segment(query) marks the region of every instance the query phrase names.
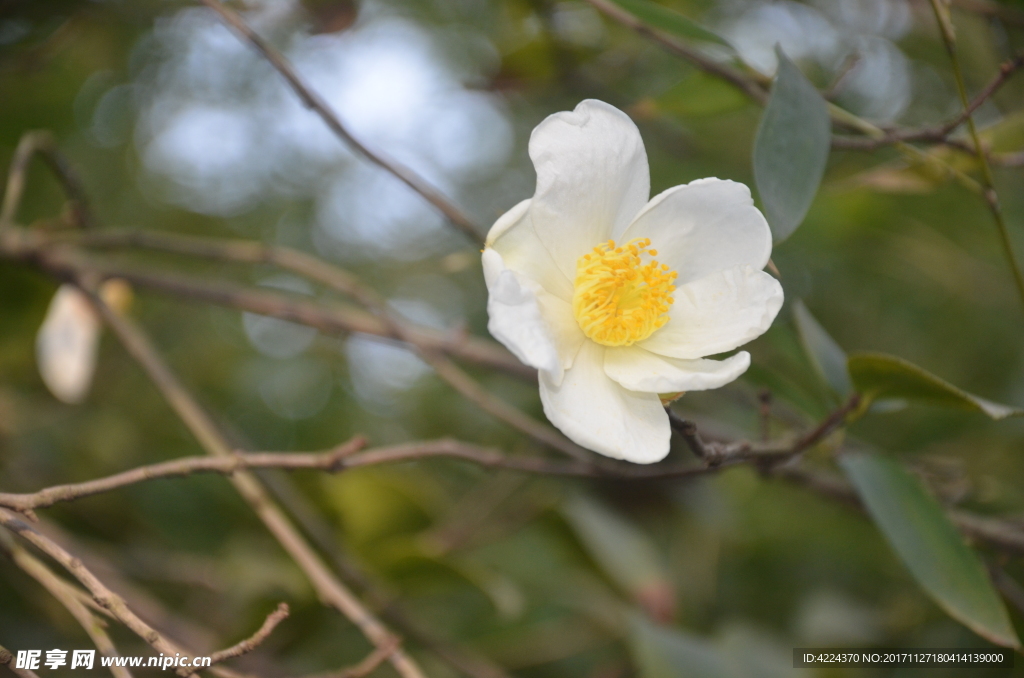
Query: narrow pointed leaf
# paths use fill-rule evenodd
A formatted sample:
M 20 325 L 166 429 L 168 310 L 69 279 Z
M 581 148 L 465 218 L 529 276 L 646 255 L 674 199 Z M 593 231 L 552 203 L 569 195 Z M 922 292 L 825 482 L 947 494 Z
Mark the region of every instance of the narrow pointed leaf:
M 786 56 L 777 48 L 779 65 L 771 96 L 763 114 L 754 144 L 753 163 L 755 182 L 775 241 L 780 242 L 789 236 L 804 219 L 818 189 L 824 172 L 831 144 L 831 122 L 826 104 L 818 91 Z
M 848 453 L 841 457 L 840 464 L 853 484 L 872 518 L 921 587 L 950 615 L 993 643 L 1009 647 L 1019 647 L 1019 642 L 1007 612 L 978 556 L 967 546 L 938 503 L 925 489 L 918 480 L 893 459 L 869 453 Z
M 671 9 L 650 0 L 612 0 L 620 7 L 650 26 L 669 34 L 688 39 L 714 43 L 732 48 L 726 40 L 683 15 Z
M 835 394 L 842 398 L 848 397 L 854 390 L 848 371 L 846 353 L 818 322 L 802 302 L 798 299 L 793 306 L 794 319 L 801 343 L 813 367 Z
M 942 407 L 982 412 L 995 419 L 1024 415 L 1024 410 L 990 401 L 967 392 L 899 357 L 883 354 L 853 354 L 848 361 L 848 368 L 855 388 L 863 397 L 865 406 L 876 399 L 900 399 Z
M 590 555 L 607 576 L 645 608 L 652 617 L 667 620 L 674 616 L 675 591 L 663 559 L 651 539 L 638 527 L 624 517 L 593 500 L 578 496 L 564 504 L 563 514 Z

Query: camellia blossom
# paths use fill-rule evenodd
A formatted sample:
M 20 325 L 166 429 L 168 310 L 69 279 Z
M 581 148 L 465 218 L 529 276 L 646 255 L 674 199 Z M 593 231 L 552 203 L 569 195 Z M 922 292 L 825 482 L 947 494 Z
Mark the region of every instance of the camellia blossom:
M 638 129 L 627 115 L 605 102 L 586 99 L 572 111 L 551 115 L 532 132 L 528 151 L 538 174 L 535 195 L 511 208 L 491 228 L 482 257 L 488 293 L 489 331 L 522 361 L 538 369 L 542 403 L 548 419 L 576 443 L 607 456 L 645 464 L 663 459 L 669 451 L 670 425 L 659 395 L 716 388 L 737 379 L 750 365 L 750 355 L 743 351 L 721 360 L 705 359 L 737 348 L 767 331 L 782 305 L 783 291 L 777 280 L 763 271 L 771 252 L 771 232 L 745 185 L 712 177 L 669 189 L 651 199 L 647 156 Z

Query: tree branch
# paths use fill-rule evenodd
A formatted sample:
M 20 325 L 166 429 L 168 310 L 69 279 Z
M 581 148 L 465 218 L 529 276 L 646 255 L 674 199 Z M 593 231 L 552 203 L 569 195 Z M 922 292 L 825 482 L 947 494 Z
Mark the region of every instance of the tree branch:
M 332 573 L 283 512 L 270 497 L 261 483 L 250 471 L 238 471 L 231 476 L 231 481 L 242 496 L 285 550 L 304 572 L 323 602 L 341 612 L 376 646 L 381 647 L 394 636 Z M 94 307 L 124 346 L 146 372 L 164 397 L 208 453 L 216 457 L 231 457 L 234 453 L 211 419 L 192 397 L 164 362 L 141 329 L 109 308 L 92 290 L 85 289 Z M 426 678 L 419 667 L 401 648 L 396 648 L 389 656 L 389 661 L 403 678 Z
M 83 598 L 91 601 L 86 594 L 57 575 L 42 562 L 12 540 L 6 531 L 0 531 L 0 546 L 17 566 L 51 593 L 75 619 L 94 643 L 101 655 L 109 657 L 120 656 L 106 631 L 103 622 L 95 617 L 85 604 Z M 132 678 L 132 674 L 125 667 L 111 666 L 111 673 L 116 678 Z
M 55 542 L 34 529 L 9 510 L 0 507 L 0 525 L 15 533 L 55 560 L 90 592 L 96 602 L 114 617 L 159 652 L 172 656 L 183 651 L 168 641 L 155 630 L 138 617 L 127 605 L 123 599 L 108 588 L 77 558 L 70 554 Z M 186 668 L 180 667 L 175 670 L 179 675 L 186 677 L 196 675 Z
M 25 669 L 15 668 L 14 664 L 15 658 L 11 652 L 2 646 L 0 646 L 0 664 L 5 666 L 17 676 L 20 678 L 39 678 L 38 674 L 33 671 Z
M 751 77 L 738 70 L 710 59 L 697 50 L 655 29 L 609 0 L 587 0 L 591 5 L 614 21 L 644 37 L 653 41 L 667 51 L 692 63 L 700 69 L 731 84 L 756 103 L 763 105 L 768 101 L 768 94 L 763 85 Z
M 283 453 L 247 454 L 235 452 L 222 456 L 186 457 L 162 463 L 144 466 L 110 476 L 81 483 L 52 486 L 35 493 L 27 494 L 0 493 L 0 505 L 24 513 L 61 502 L 74 500 L 110 491 L 148 480 L 161 478 L 182 477 L 197 473 L 209 472 L 231 475 L 243 469 L 261 468 L 302 469 L 316 469 L 333 472 L 341 469 L 344 465 L 344 459 L 365 446 L 365 439 L 356 438 L 330 451 L 311 454 Z
M 468 217 L 438 190 L 409 168 L 370 149 L 352 135 L 322 97 L 305 84 L 294 68 L 281 53 L 262 38 L 235 12 L 218 0 L 197 0 L 218 14 L 222 19 L 244 37 L 286 80 L 306 107 L 316 112 L 335 134 L 369 160 L 389 172 L 419 194 L 443 214 L 460 231 L 478 245 L 484 244 L 484 237 Z
M 362 310 L 335 303 L 329 303 L 271 290 L 245 287 L 232 283 L 191 278 L 97 260 L 84 256 L 77 246 L 77 234 L 46 234 L 21 228 L 0 229 L 0 258 L 30 263 L 62 281 L 87 277 L 102 279 L 120 278 L 136 286 L 184 299 L 204 302 L 291 321 L 331 334 L 356 332 L 386 339 L 410 342 L 424 349 L 436 351 L 501 371 L 521 379 L 536 380 L 536 370 L 523 364 L 497 343 L 461 332 L 445 332 L 425 327 L 405 325 L 404 336 L 399 336 L 379 318 Z M 83 244 L 94 244 L 99 247 L 129 247 L 136 246 L 220 259 L 254 262 L 263 255 L 253 244 L 243 241 L 237 249 L 232 241 L 136 231 L 105 231 L 81 235 Z M 287 255 L 290 265 L 299 266 L 307 255 L 293 251 L 295 256 Z M 329 264 L 310 257 L 314 261 L 332 269 Z
M 34 155 L 39 154 L 51 169 L 71 203 L 76 225 L 89 229 L 95 225 L 82 183 L 71 166 L 57 148 L 55 141 L 50 133 L 45 131 L 32 131 L 24 134 L 19 142 L 10 165 L 2 206 L 0 210 L 0 230 L 13 225 L 23 196 L 28 165 Z
M 277 626 L 290 615 L 289 605 L 281 602 L 276 609 L 268 615 L 260 628 L 250 637 L 230 647 L 210 655 L 211 664 L 218 664 L 229 659 L 249 653 L 266 640 Z M 387 658 L 386 654 L 381 658 L 381 662 Z
M 947 143 L 949 135 L 968 120 L 975 111 L 993 96 L 1012 75 L 1024 67 L 1024 53 L 1001 64 L 997 73 L 981 91 L 969 102 L 963 110 L 950 120 L 942 124 L 916 129 L 889 129 L 884 136 L 879 138 L 871 138 L 840 136 L 833 136 L 832 147 L 841 149 L 872 150 L 901 141 L 906 142 L 918 141 L 938 143 Z M 956 146 L 965 152 L 976 153 L 978 148 L 973 145 Z

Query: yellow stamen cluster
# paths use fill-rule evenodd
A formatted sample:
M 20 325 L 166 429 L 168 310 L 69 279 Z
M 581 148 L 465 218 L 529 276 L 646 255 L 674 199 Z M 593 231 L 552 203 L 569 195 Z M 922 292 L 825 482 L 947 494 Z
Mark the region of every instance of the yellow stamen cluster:
M 667 313 L 673 301 L 674 281 L 678 274 L 652 258 L 658 253 L 650 247 L 650 239 L 634 239 L 618 247 L 612 239 L 598 246 L 578 260 L 573 301 L 574 316 L 586 336 L 597 343 L 607 346 L 627 346 L 646 338 L 668 321 Z

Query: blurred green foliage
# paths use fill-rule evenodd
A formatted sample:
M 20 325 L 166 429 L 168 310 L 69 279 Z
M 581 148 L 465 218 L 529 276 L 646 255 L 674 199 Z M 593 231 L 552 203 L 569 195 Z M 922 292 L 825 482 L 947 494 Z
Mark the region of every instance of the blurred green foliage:
M 443 460 L 326 475 L 295 473 L 296 497 L 325 541 L 361 567 L 421 625 L 488 656 L 516 675 L 535 677 L 793 675 L 788 654 L 792 646 L 970 646 L 984 643 L 925 596 L 865 516 L 744 467 L 700 480 L 634 484 L 523 478 Z M 375 186 L 330 135 L 310 136 L 315 118 L 295 118 L 296 151 L 272 115 L 296 105 L 269 69 L 202 10 L 174 1 L 0 2 L 0 161 L 6 163 L 25 130 L 49 128 L 81 174 L 102 224 L 259 239 L 316 251 L 354 270 L 412 319 L 486 336 L 485 295 L 476 252 L 414 208 L 389 230 L 372 220 L 344 222 L 360 205 L 356 178 L 332 194 L 325 176 L 341 170 Z M 755 365 L 742 380 L 718 391 L 686 395 L 676 408 L 712 435 L 758 436 L 758 392 L 772 392 L 772 434 L 813 426 L 837 401 L 814 358 L 807 358 L 792 310 L 798 299 L 841 349 L 895 354 L 968 391 L 994 401 L 1024 406 L 1024 320 L 989 212 L 978 197 L 885 149 L 874 152 L 835 151 L 806 221 L 773 254 L 788 300 L 773 328 L 750 347 Z M 423 41 L 441 76 L 437 89 L 457 88 L 483 117 L 454 118 L 427 173 L 485 225 L 532 192 L 527 135 L 543 117 L 594 96 L 625 109 L 638 122 L 650 155 L 653 192 L 708 175 L 752 183 L 751 149 L 761 110 L 733 90 L 572 0 L 379 0 L 363 5 L 327 0 L 311 4 L 262 3 L 256 25 L 278 44 L 300 54 L 313 34 L 324 50 L 354 31 Z M 320 606 L 306 581 L 222 477 L 155 481 L 45 510 L 67 543 L 116 567 L 155 625 L 199 651 L 223 647 L 251 633 L 280 599 L 294 611 L 256 654 L 237 663 L 267 676 L 322 671 L 356 662 L 371 648 L 346 621 Z M 303 335 L 232 311 L 140 292 L 132 311 L 232 439 L 253 449 L 322 449 L 360 432 L 378 444 L 448 435 L 524 453 L 537 449 L 462 399 L 403 350 L 358 338 Z M 31 268 L 0 263 L 0 480 L 4 491 L 26 491 L 201 452 L 137 366 L 109 336 L 104 337 L 93 390 L 84 405 L 62 406 L 45 391 L 34 362 L 34 338 L 57 284 Z M 662 4 L 715 30 L 733 45 L 751 40 L 751 24 L 771 40 L 781 12 L 797 23 L 778 39 L 815 85 L 826 89 L 843 69 L 840 46 L 858 46 L 867 76 L 852 70 L 835 101 L 881 124 L 942 122 L 958 110 L 950 69 L 926 2 L 761 3 L 756 0 L 675 0 Z M 968 509 L 1013 517 L 1024 510 L 1024 422 L 912 405 L 860 418 L 848 436 L 906 463 Z M 0 642 L 11 649 L 87 647 L 89 640 L 66 612 L 13 564 L 0 558 Z M 968 86 L 976 92 L 1024 42 L 1021 27 L 953 10 Z M 371 124 L 433 74 L 409 69 L 416 55 L 375 77 L 369 127 L 380 150 L 416 164 L 423 159 Z M 997 151 L 1021 150 L 1024 76 L 1017 76 L 977 113 Z M 63 207 L 58 185 L 34 164 L 19 221 L 44 228 Z M 264 271 L 142 256 L 148 265 L 278 287 L 295 284 Z M 1024 252 L 1024 193 L 1020 168 L 1006 168 L 995 176 L 1017 249 Z M 253 115 L 171 135 L 167 123 L 196 100 L 215 110 Z M 534 386 L 474 369 L 488 389 L 542 418 Z M 460 145 L 497 147 L 484 167 L 467 161 L 446 175 L 445 152 Z M 331 86 L 340 65 L 310 48 L 318 86 Z M 140 641 L 112 623 L 110 631 L 123 654 L 150 654 Z M 903 676 L 913 669 L 824 670 L 810 676 Z M 424 647 L 408 642 L 431 676 L 454 675 Z M 400 42 L 384 43 L 360 64 L 384 62 Z M 237 148 L 216 145 L 245 125 L 253 127 Z M 1013 577 L 1024 576 L 1019 560 L 999 560 Z M 974 172 L 971 158 L 949 152 L 948 160 Z M 885 90 L 882 72 L 909 78 Z M 266 479 L 287 497 L 280 475 Z M 932 668 L 933 676 L 968 674 Z M 636 544 L 621 554 L 608 544 Z

